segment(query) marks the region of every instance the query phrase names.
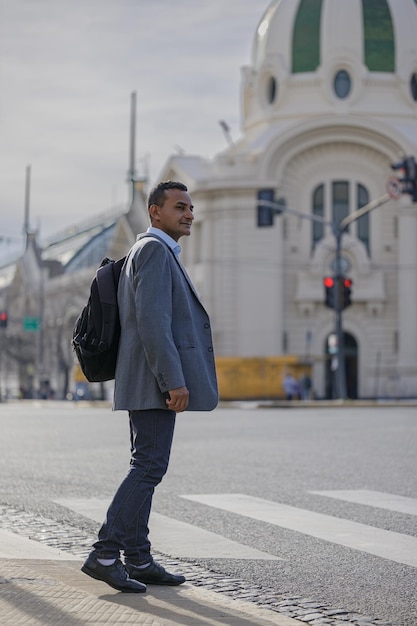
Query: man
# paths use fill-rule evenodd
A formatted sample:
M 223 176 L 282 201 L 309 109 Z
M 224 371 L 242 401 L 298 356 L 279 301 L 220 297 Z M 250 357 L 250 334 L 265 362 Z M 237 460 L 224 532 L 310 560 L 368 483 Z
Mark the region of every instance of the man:
M 183 183 L 169 181 L 158 184 L 150 193 L 147 204 L 152 226 L 145 233 L 141 234 L 127 256 L 120 278 L 118 293 L 121 333 L 115 379 L 114 409 L 129 411 L 131 446 L 130 471 L 115 494 L 92 551 L 82 567 L 83 572 L 123 592 L 145 592 L 147 584 L 179 585 L 186 580 L 183 576 L 169 573 L 151 557 L 148 524 L 154 488 L 162 479 L 167 470 L 174 430 L 176 414 L 185 410 L 213 410 L 217 404 L 218 397 L 212 341 L 209 319 L 187 274 L 178 257 L 181 249 L 177 242 L 181 236 L 189 236 L 194 217 L 192 201 Z M 120 551 L 124 552 L 124 565 L 120 559 Z
M 297 399 L 298 395 L 298 384 L 295 378 L 291 374 L 287 373 L 284 378 L 283 382 L 284 392 L 285 390 L 286 399 L 289 400 Z

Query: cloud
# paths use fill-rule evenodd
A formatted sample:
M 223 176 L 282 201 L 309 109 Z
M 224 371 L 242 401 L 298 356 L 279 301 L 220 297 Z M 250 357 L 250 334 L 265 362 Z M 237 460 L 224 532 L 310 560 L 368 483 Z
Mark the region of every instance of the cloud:
M 76 0 L 69 2 L 62 0 L 3 0 L 0 19 L 0 227 L 2 233 L 20 235 L 23 218 L 25 165 L 32 165 L 31 217 L 33 227 L 41 220 L 41 235 L 46 236 L 65 226 L 108 209 L 114 201 L 127 201 L 128 195 L 125 179 L 128 163 L 130 93 L 137 90 L 137 156 L 150 155 L 152 183 L 177 144 L 188 152 L 211 156 L 226 147 L 217 120 L 226 118 L 236 136 L 239 122 L 240 67 L 249 63 L 252 41 L 257 25 L 268 2 L 256 3 L 251 0 L 211 0 L 205 4 L 191 0 L 118 0 Z

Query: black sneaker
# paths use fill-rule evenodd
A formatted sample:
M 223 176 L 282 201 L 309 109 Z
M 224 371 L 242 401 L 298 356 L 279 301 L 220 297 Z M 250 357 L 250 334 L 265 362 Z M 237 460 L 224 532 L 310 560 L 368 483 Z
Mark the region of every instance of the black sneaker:
M 147 568 L 140 568 L 129 562 L 124 565 L 130 578 L 143 583 L 162 585 L 170 585 L 175 586 L 184 583 L 186 580 L 184 576 L 172 574 L 166 571 L 160 564 L 153 560 Z
M 100 580 L 106 583 L 118 591 L 132 593 L 141 593 L 146 592 L 146 585 L 131 579 L 121 561 L 117 559 L 114 564 L 107 566 L 102 565 L 94 558 L 89 556 L 81 568 L 82 571 L 96 580 Z

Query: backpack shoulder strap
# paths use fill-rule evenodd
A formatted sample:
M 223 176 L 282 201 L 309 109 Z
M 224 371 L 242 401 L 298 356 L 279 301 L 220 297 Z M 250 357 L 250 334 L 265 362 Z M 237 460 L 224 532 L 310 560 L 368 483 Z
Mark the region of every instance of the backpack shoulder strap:
M 120 325 L 117 301 L 117 294 L 118 284 L 122 267 L 126 258 L 124 257 L 115 262 L 111 261 L 100 267 L 96 273 L 96 283 L 102 310 L 102 323 L 100 343 L 109 348 L 114 341 L 116 335 L 118 339 L 120 331 Z
M 101 266 L 98 269 L 96 273 L 96 282 L 100 300 L 102 303 L 109 304 L 117 304 L 117 288 L 122 267 L 126 257 L 124 257 L 116 261 L 111 261 Z

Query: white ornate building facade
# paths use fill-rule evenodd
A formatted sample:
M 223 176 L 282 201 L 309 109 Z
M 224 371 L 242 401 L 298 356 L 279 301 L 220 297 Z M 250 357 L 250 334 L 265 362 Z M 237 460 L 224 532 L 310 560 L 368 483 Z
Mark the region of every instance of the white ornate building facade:
M 328 338 L 334 333 L 334 312 L 324 305 L 323 277 L 334 273 L 335 239 L 330 227 L 289 214 L 277 215 L 271 228 L 258 228 L 256 216 L 257 190 L 268 187 L 292 209 L 337 223 L 358 208 L 384 194 L 387 179 L 393 174 L 390 165 L 408 155 L 417 156 L 417 4 L 415 0 L 273 0 L 259 23 L 254 39 L 252 61 L 242 72 L 242 137 L 210 161 L 197 156 L 172 156 L 158 178 L 180 180 L 188 185 L 196 208 L 192 237 L 183 241 L 183 259 L 212 318 L 216 355 L 241 358 L 295 355 L 313 362 L 313 387 L 317 397 L 332 397 L 334 391 Z M 417 204 L 406 194 L 353 222 L 342 239 L 343 271 L 353 280 L 352 304 L 343 314 L 348 395 L 353 398 L 380 397 L 417 397 Z M 73 356 L 68 345 L 73 324 L 86 298 L 93 271 L 104 256 L 121 257 L 147 224 L 144 191 L 139 185 L 128 212 L 101 219 L 38 250 L 36 238 L 29 238 L 26 252 L 12 273 L 10 266 L 0 270 L 0 296 L 2 308 L 9 308 L 9 328 L 0 337 L 2 348 L 3 391 L 18 365 L 20 385 L 27 386 L 36 367 L 54 388 L 66 393 Z M 42 310 L 42 336 L 22 334 L 21 324 L 26 315 L 36 316 Z M 20 350 L 20 360 L 11 352 Z
M 168 162 L 161 178 L 181 179 L 188 185 L 197 208 L 192 237 L 184 243 L 184 260 L 212 314 L 217 355 L 260 356 L 289 354 L 306 355 L 314 359 L 314 390 L 319 397 L 331 397 L 333 385 L 327 339 L 334 331 L 334 312 L 324 306 L 323 276 L 334 273 L 335 240 L 331 227 L 287 214 L 276 216 L 272 228 L 257 228 L 255 199 L 259 188 L 274 188 L 276 198 L 283 199 L 288 207 L 304 213 L 318 215 L 334 223 L 385 193 L 386 181 L 393 173 L 390 165 L 409 155 L 417 155 L 417 3 L 412 0 L 273 0 L 261 20 L 254 39 L 252 61 L 242 72 L 242 138 L 210 162 L 200 157 L 174 156 Z M 346 355 L 347 392 L 350 397 L 404 397 L 417 396 L 417 206 L 407 194 L 352 222 L 342 240 L 342 261 L 345 274 L 353 280 L 352 305 L 344 311 L 343 321 Z

